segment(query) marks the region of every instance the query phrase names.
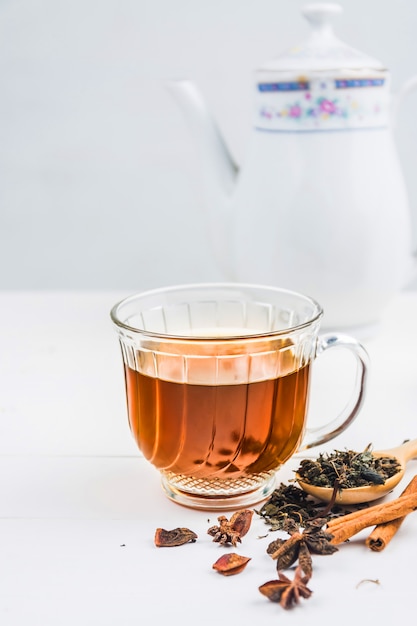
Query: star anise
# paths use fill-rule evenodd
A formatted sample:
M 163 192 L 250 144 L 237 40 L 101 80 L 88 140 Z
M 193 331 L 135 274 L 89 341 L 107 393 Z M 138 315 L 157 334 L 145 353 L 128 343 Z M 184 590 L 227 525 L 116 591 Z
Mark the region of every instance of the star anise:
M 225 545 L 230 544 L 234 546 L 241 542 L 241 538 L 248 533 L 251 523 L 253 514 L 253 510 L 245 510 L 234 513 L 229 521 L 225 516 L 219 516 L 218 519 L 219 525 L 210 527 L 207 531 L 209 535 L 213 536 L 213 541 Z
M 284 609 L 289 609 L 300 602 L 300 597 L 307 599 L 312 595 L 312 591 L 307 586 L 310 576 L 304 572 L 299 565 L 295 571 L 294 579 L 292 581 L 280 571 L 278 573 L 278 579 L 269 581 L 259 587 L 259 591 L 268 598 L 272 602 L 279 602 Z
M 287 520 L 283 528 L 290 534 L 290 538 L 286 540 L 278 539 L 269 544 L 267 552 L 273 559 L 277 561 L 277 570 L 287 569 L 298 560 L 299 565 L 307 576 L 311 577 L 313 569 L 311 554 L 318 554 L 325 555 L 332 554 L 337 551 L 337 547 L 331 544 L 332 535 L 322 530 L 325 520 L 321 519 L 317 519 L 309 522 L 302 533 L 293 520 Z

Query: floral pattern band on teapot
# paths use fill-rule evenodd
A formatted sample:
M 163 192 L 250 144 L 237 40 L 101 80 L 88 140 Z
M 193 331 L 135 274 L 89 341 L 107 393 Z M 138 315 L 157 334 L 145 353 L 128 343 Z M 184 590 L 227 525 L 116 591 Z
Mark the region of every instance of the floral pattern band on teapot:
M 257 106 L 258 117 L 255 121 L 255 126 L 258 130 L 291 132 L 306 131 L 383 127 L 389 123 L 389 103 L 386 94 L 386 79 L 378 77 L 356 79 L 326 79 L 304 80 L 288 82 L 258 83 Z
M 337 5 L 306 5 L 302 11 L 312 29 L 309 38 L 259 69 L 255 98 L 255 129 L 267 131 L 295 131 L 342 130 L 385 127 L 389 122 L 390 115 L 389 92 L 390 86 L 388 72 L 380 62 L 347 45 L 335 36 L 330 22 L 342 9 Z M 308 77 L 302 75 L 308 67 Z M 282 80 L 277 80 L 277 76 L 283 76 Z

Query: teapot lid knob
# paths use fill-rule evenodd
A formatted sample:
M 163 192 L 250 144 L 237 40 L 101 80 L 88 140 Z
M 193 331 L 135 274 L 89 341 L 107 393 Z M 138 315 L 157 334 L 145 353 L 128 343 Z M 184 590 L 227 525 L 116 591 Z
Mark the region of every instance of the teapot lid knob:
M 386 72 L 385 66 L 379 61 L 347 45 L 336 36 L 333 31 L 333 20 L 343 12 L 341 4 L 330 2 L 313 2 L 303 6 L 301 11 L 311 27 L 311 31 L 305 41 L 289 49 L 278 57 L 260 66 L 259 71 L 285 72 L 286 76 L 295 77 L 310 75 L 315 72 L 326 72 L 330 75 L 346 77 L 346 71 L 351 76 L 355 74 L 362 76 L 364 72 L 374 71 L 379 72 Z
M 340 5 L 333 3 L 314 3 L 305 5 L 302 9 L 302 13 L 309 23 L 315 32 L 320 32 L 321 35 L 326 34 L 332 34 L 332 26 L 331 22 L 334 17 L 342 13 L 343 9 Z

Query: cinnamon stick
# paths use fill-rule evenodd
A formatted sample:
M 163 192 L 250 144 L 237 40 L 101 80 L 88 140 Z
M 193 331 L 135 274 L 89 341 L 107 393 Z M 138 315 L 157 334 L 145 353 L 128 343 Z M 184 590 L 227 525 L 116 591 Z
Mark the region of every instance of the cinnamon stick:
M 395 500 L 390 501 L 381 503 L 377 505 L 369 506 L 362 508 L 356 510 L 348 514 L 342 515 L 338 517 L 333 518 L 327 523 L 327 527 L 335 530 L 338 528 L 343 526 L 346 520 L 350 521 L 356 519 L 361 518 L 370 511 L 373 513 L 376 513 L 381 510 L 383 511 L 386 507 L 392 505 L 406 495 L 410 495 L 412 492 L 417 491 L 417 484 L 415 488 L 409 493 L 405 494 L 405 491 Z M 417 481 L 417 475 L 412 482 L 415 480 Z
M 366 544 L 371 550 L 379 552 L 385 548 L 395 535 L 399 529 L 406 517 L 406 515 L 384 523 L 377 524 L 371 533 L 367 538 L 365 542 Z M 400 497 L 402 497 L 417 492 L 417 474 L 410 482 L 401 494 Z
M 327 531 L 334 536 L 330 543 L 335 544 L 343 543 L 362 530 L 371 526 L 375 526 L 407 515 L 417 508 L 417 492 L 401 496 L 391 501 L 352 513 L 329 521 L 327 525 Z

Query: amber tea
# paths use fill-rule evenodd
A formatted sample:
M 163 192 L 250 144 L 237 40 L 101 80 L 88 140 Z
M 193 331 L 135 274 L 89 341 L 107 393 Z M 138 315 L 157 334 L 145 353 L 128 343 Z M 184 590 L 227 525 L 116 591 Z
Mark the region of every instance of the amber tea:
M 275 487 L 275 472 L 295 451 L 328 441 L 341 432 L 353 421 L 361 407 L 367 367 L 367 354 L 356 340 L 335 334 L 321 338 L 318 334 L 322 312 L 320 305 L 307 296 L 277 288 L 228 283 L 180 286 L 150 291 L 129 297 L 114 306 L 111 315 L 118 332 L 124 362 L 128 416 L 131 431 L 142 454 L 160 473 L 166 495 L 176 502 L 196 508 L 212 510 L 230 510 L 253 505 L 269 497 Z M 334 346 L 344 347 L 353 352 L 357 360 L 356 384 L 351 401 L 336 419 L 315 430 L 306 428 L 312 364 L 317 355 Z
M 127 401 L 130 427 L 137 443 L 146 458 L 159 469 L 190 477 L 209 479 L 234 478 L 266 472 L 276 469 L 290 457 L 299 444 L 303 433 L 308 400 L 309 382 L 309 365 L 273 379 L 238 384 L 210 385 L 181 383 L 155 378 L 126 367 Z

